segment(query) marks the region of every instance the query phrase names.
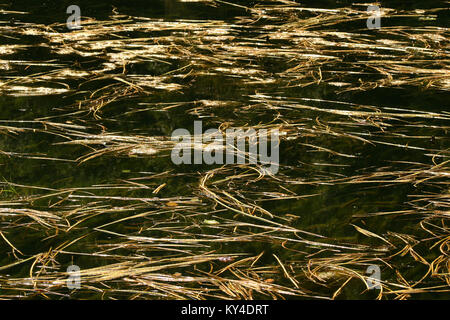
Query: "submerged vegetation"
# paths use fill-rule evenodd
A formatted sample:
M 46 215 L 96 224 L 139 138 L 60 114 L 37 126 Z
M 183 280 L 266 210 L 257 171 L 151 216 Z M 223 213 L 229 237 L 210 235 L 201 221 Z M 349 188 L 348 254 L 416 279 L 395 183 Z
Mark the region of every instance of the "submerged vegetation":
M 450 117 L 448 94 L 450 88 L 448 12 L 448 1 L 439 8 L 382 8 L 382 29 L 367 30 L 367 4 L 315 7 L 291 1 L 255 1 L 183 0 L 136 4 L 137 8 L 107 6 L 83 15 L 81 30 L 66 29 L 64 8 L 52 22 L 36 14 L 40 7 L 0 6 L 0 270 L 0 298 L 211 299 L 369 298 L 373 299 L 450 298 Z M 194 120 L 202 120 L 208 128 L 277 129 L 280 134 L 280 169 L 272 176 L 255 164 L 175 166 L 171 161 L 171 133 L 178 128 L 192 128 Z M 79 265 L 82 289 L 71 290 L 66 287 L 68 265 Z M 381 268 L 381 289 L 368 289 L 366 268 L 375 264 Z

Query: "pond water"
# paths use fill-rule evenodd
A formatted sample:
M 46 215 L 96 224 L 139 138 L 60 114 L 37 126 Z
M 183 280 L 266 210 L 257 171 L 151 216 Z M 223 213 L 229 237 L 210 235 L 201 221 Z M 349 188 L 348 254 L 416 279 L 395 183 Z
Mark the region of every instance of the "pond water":
M 367 29 L 367 4 L 326 1 L 152 1 L 79 2 L 82 29 L 70 31 L 66 26 L 68 1 L 16 1 L 0 5 L 0 298 L 247 299 L 253 298 L 422 299 L 449 299 L 450 279 L 449 197 L 450 116 L 447 92 L 450 87 L 448 13 L 445 2 L 415 1 L 381 2 L 381 29 Z M 194 133 L 194 121 L 202 121 L 204 130 L 232 128 L 279 131 L 279 170 L 271 176 L 258 164 L 174 164 L 171 158 L 173 130 L 184 128 Z M 367 289 L 368 267 L 378 266 L 383 290 Z M 81 289 L 67 288 L 68 266 L 80 266 Z

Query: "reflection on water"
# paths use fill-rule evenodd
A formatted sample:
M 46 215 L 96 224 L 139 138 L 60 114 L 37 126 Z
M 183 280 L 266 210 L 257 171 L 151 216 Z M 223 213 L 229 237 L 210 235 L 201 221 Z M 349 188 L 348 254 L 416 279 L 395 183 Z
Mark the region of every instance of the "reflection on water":
M 178 298 L 297 298 L 301 297 L 376 298 L 380 290 L 366 290 L 366 270 L 380 266 L 384 298 L 448 298 L 449 272 L 448 212 L 449 208 L 449 117 L 447 97 L 449 88 L 447 11 L 419 1 L 412 7 L 404 2 L 383 9 L 381 30 L 366 29 L 366 4 L 338 5 L 330 0 L 301 4 L 291 1 L 182 1 L 168 0 L 104 3 L 80 2 L 83 29 L 69 32 L 66 25 L 68 1 L 19 1 L 0 7 L 0 172 L 1 176 L 0 213 L 0 269 L 0 297 L 42 297 L 37 289 L 45 290 L 46 297 L 171 299 Z M 172 131 L 184 127 L 192 133 L 196 119 L 203 121 L 204 128 L 274 130 L 280 131 L 280 167 L 277 175 L 270 175 L 256 164 L 174 165 L 170 159 Z M 64 286 L 70 264 L 81 267 L 81 289 L 73 291 Z

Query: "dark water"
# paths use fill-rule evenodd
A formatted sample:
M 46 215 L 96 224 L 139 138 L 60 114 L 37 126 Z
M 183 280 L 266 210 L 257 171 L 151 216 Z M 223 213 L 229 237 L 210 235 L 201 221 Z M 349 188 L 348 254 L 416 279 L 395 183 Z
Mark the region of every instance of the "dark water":
M 7 13 L 0 15 L 1 80 L 0 141 L 1 208 L 11 208 L 13 215 L 0 215 L 0 230 L 23 255 L 21 259 L 44 253 L 86 235 L 50 261 L 48 272 L 64 271 L 72 263 L 84 269 L 123 262 L 123 258 L 78 255 L 108 251 L 108 244 L 125 244 L 112 252 L 133 258 L 172 256 L 160 248 L 145 248 L 122 236 L 177 237 L 150 227 L 168 221 L 182 225 L 193 240 L 208 235 L 233 235 L 233 228 L 227 228 L 224 218 L 249 223 L 255 220 L 240 216 L 202 194 L 199 184 L 208 171 L 221 166 L 174 166 L 167 150 L 155 155 L 140 155 L 123 152 L 109 152 L 82 163 L 76 160 L 92 151 L 117 145 L 117 141 L 102 144 L 59 144 L 104 133 L 125 137 L 169 137 L 177 127 L 193 131 L 194 121 L 201 119 L 207 128 L 218 128 L 222 123 L 247 127 L 269 124 L 284 126 L 287 136 L 280 143 L 280 171 L 277 176 L 250 183 L 245 176 L 226 183 L 220 179 L 246 173 L 246 169 L 228 166 L 211 178 L 218 193 L 225 191 L 245 203 L 256 204 L 272 213 L 275 222 L 325 237 L 278 232 L 278 240 L 260 236 L 248 241 L 208 243 L 207 247 L 193 248 L 188 254 L 240 254 L 253 257 L 265 251 L 259 262 L 262 267 L 279 268 L 267 276 L 284 287 L 293 287 L 274 259 L 274 253 L 307 291 L 330 298 L 343 281 L 332 282 L 326 287 L 313 283 L 304 276 L 310 258 L 338 258 L 351 253 L 365 253 L 357 259 L 340 265 L 363 273 L 368 264 L 380 264 L 383 280 L 398 284 L 399 273 L 412 284 L 422 278 L 429 268 L 409 254 L 392 256 L 409 244 L 429 263 L 442 254 L 437 247 L 430 249 L 435 239 L 419 225 L 436 210 L 448 213 L 444 196 L 441 203 L 411 202 L 431 194 L 448 195 L 449 120 L 448 87 L 448 13 L 444 2 L 416 1 L 382 2 L 382 6 L 405 14 L 401 17 L 383 18 L 381 31 L 367 30 L 364 19 L 299 27 L 294 22 L 319 15 L 313 11 L 295 9 L 295 5 L 265 1 L 231 1 L 239 7 L 221 2 L 117 1 L 106 2 L 78 1 L 84 21 L 88 17 L 100 22 L 97 28 L 89 27 L 90 34 L 77 37 L 64 26 L 70 1 L 18 1 L 0 4 L 4 11 L 23 11 L 29 14 Z M 95 216 L 70 231 L 59 231 L 18 214 L 20 209 L 67 213 L 80 207 L 87 208 L 86 215 L 96 207 L 111 210 Z M 43 297 L 18 285 L 14 291 L 7 279 L 28 278 L 32 260 L 2 271 L 0 296 Z M 377 290 L 363 292 L 365 283 L 355 277 L 337 298 L 376 298 Z M 0 241 L 0 267 L 17 261 L 9 244 Z M 141 181 L 149 188 L 112 189 L 134 179 L 167 172 L 159 177 Z M 110 233 L 98 232 L 96 227 L 146 211 L 158 213 L 106 227 Z M 350 5 L 327 0 L 302 4 L 307 8 L 336 9 Z M 184 206 L 136 200 L 154 197 L 194 201 Z M 449 298 L 448 293 L 430 290 L 410 297 L 415 298 Z M 445 288 L 445 282 L 439 277 L 428 277 L 420 286 Z M 69 194 L 88 197 L 65 200 L 56 191 L 87 187 Z M 83 289 L 72 297 L 101 298 L 96 290 Z M 314 241 L 351 248 L 341 249 L 296 242 L 291 239 Z M 353 224 L 389 240 L 391 247 L 378 238 L 356 231 Z M 186 275 L 197 274 L 191 266 L 169 270 Z M 100 96 L 104 105 L 96 114 L 90 101 Z M 121 277 L 108 283 L 114 288 L 128 288 Z M 219 230 L 201 223 L 205 219 L 221 221 Z M 76 212 L 66 218 L 73 224 L 85 217 Z M 271 7 L 261 15 L 243 8 Z M 410 35 L 437 34 L 426 42 Z M 116 78 L 141 86 L 144 90 L 135 90 Z M 262 232 L 257 228 L 243 227 L 243 234 Z M 129 298 L 131 294 L 117 291 L 110 296 Z M 447 70 L 447 76 L 440 74 L 432 79 L 433 70 Z M 383 82 L 387 77 L 380 69 L 390 70 L 393 79 Z M 444 163 L 438 174 L 429 170 L 439 163 Z M 275 193 L 283 194 L 286 199 L 268 200 Z M 437 216 L 433 224 L 445 223 L 446 216 Z M 68 294 L 69 290 L 59 287 L 51 291 Z M 367 114 L 343 114 L 335 111 L 363 112 Z M 414 9 L 431 10 L 412 16 Z M 398 65 L 427 70 L 401 69 Z M 208 271 L 209 265 L 200 265 L 199 270 Z M 108 32 L 106 21 L 115 22 Z M 165 183 L 156 195 L 151 191 Z M 175 213 L 186 219 L 172 220 Z M 23 128 L 22 132 L 1 126 Z M 302 64 L 297 71 L 285 72 Z

